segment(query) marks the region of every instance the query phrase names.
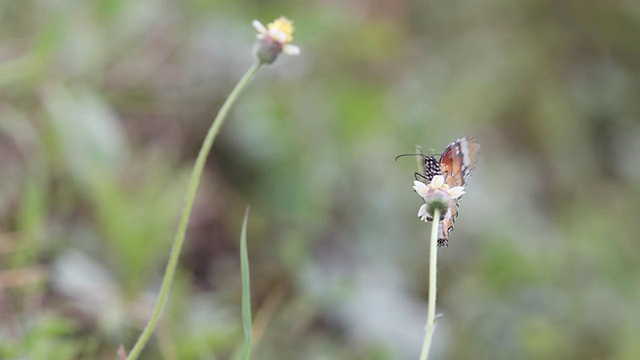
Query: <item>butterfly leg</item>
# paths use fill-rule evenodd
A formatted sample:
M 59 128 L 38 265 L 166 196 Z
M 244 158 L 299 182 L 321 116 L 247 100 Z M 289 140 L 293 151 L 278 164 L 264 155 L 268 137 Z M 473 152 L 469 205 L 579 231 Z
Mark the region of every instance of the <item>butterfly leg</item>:
M 414 174 L 414 178 L 416 181 L 420 181 L 428 184 L 430 181 L 427 177 L 420 173 L 416 172 Z

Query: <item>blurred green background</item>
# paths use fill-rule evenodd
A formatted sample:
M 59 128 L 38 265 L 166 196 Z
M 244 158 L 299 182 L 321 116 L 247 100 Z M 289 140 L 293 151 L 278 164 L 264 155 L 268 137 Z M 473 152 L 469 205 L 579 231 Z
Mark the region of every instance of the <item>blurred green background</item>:
M 415 160 L 393 158 L 419 145 L 436 154 L 457 137 L 474 135 L 483 147 L 479 164 L 468 186 L 449 248 L 440 251 L 438 321 L 432 359 L 640 359 L 640 3 L 631 0 L 329 1 L 110 0 L 0 1 L 0 359 L 113 359 L 120 342 L 129 350 L 150 316 L 181 209 L 188 175 L 205 133 L 226 96 L 252 62 L 253 18 L 266 24 L 282 14 L 295 21 L 294 43 L 302 49 L 300 57 L 281 56 L 274 65 L 264 67 L 237 103 L 214 146 L 198 194 L 176 280 L 162 320 L 142 359 L 230 359 L 243 341 L 240 313 L 239 233 L 245 206 L 251 205 L 248 240 L 252 273 L 255 359 L 417 359 L 426 320 L 428 226 L 416 219 L 420 200 L 411 190 Z

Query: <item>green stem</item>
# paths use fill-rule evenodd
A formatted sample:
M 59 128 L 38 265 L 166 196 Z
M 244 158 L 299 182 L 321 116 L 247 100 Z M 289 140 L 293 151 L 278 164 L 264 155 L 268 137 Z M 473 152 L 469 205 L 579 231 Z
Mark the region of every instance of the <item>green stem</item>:
M 421 353 L 420 360 L 426 360 L 428 356 L 431 345 L 432 338 L 435 327 L 436 290 L 437 268 L 437 253 L 438 227 L 440 222 L 438 220 L 440 217 L 440 211 L 436 209 L 434 212 L 433 217 L 430 245 L 429 291 L 428 300 L 428 308 L 427 321 L 425 335 Z
M 252 317 L 251 310 L 250 287 L 250 273 L 248 255 L 246 234 L 247 232 L 247 225 L 249 213 L 249 207 L 247 207 L 242 225 L 240 251 L 241 263 L 242 300 L 242 315 L 245 338 L 245 345 L 242 357 L 243 360 L 249 360 L 252 346 Z
M 126 360 L 132 360 L 137 359 L 150 337 L 160 316 L 167 298 L 175 273 L 193 204 L 205 163 L 217 135 L 230 109 L 235 102 L 242 91 L 254 76 L 260 67 L 260 63 L 256 62 L 248 70 L 235 87 L 226 100 L 213 122 L 206 136 L 197 158 L 189 180 L 186 196 L 181 218 L 174 239 L 168 263 L 165 272 L 156 306 L 153 315 L 128 356 Z

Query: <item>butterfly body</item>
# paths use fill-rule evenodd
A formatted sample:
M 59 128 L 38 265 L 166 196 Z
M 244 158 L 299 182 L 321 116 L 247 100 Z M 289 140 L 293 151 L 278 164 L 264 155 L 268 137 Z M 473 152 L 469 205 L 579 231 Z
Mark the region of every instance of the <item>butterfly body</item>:
M 424 179 L 427 183 L 431 182 L 435 175 L 442 175 L 442 172 L 439 159 L 433 156 L 425 156 L 423 160 L 423 174 L 416 173 L 416 179 L 418 176 Z
M 464 186 L 471 173 L 475 168 L 479 153 L 479 143 L 472 137 L 463 137 L 449 144 L 438 160 L 435 156 L 425 156 L 423 160 L 423 173 L 416 173 L 416 179 L 426 181 L 427 185 L 431 181 L 435 175 L 443 175 L 446 183 L 449 187 Z M 451 205 L 448 212 L 440 222 L 438 232 L 438 246 L 448 246 L 448 238 L 453 229 L 459 210 L 459 198 L 455 203 Z

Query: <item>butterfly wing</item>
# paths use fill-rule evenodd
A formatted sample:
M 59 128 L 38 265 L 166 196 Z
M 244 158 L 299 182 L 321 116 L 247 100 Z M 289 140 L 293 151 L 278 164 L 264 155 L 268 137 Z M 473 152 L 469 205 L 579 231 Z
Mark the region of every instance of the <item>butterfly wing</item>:
M 479 143 L 472 137 L 463 137 L 451 143 L 445 150 L 440 159 L 440 167 L 442 174 L 445 178 L 445 183 L 451 187 L 460 186 L 464 186 L 471 173 L 475 168 L 479 153 Z M 459 202 L 457 201 L 451 205 L 448 213 L 440 223 L 438 243 L 439 246 L 448 246 L 448 235 L 452 232 L 459 209 Z
M 475 168 L 479 153 L 479 143 L 472 137 L 463 137 L 451 143 L 445 150 L 440 159 L 440 167 L 446 182 L 450 187 L 459 186 L 464 186 L 471 173 Z
M 456 200 L 455 205 L 451 206 L 449 211 L 441 222 L 440 220 L 438 231 L 438 247 L 448 247 L 448 235 L 452 232 L 453 228 L 453 224 L 455 223 L 455 217 L 457 217 L 458 209 L 458 204 Z

